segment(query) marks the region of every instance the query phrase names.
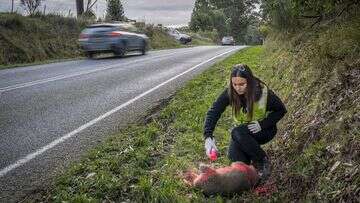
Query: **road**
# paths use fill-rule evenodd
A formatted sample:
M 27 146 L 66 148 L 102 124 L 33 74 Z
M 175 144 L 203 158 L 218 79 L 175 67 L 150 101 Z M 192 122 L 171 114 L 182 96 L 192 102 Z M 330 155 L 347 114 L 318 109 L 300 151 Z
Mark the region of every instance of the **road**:
M 110 57 L 93 60 L 79 60 L 10 69 L 0 71 L 0 202 L 14 202 L 31 193 L 47 186 L 56 175 L 62 173 L 70 163 L 77 161 L 88 150 L 96 145 L 109 135 L 115 133 L 120 129 L 144 116 L 148 110 L 155 106 L 162 100 L 168 97 L 195 75 L 200 73 L 216 62 L 245 47 L 202 46 L 198 47 L 165 50 L 148 52 L 145 56 L 130 55 L 123 58 Z

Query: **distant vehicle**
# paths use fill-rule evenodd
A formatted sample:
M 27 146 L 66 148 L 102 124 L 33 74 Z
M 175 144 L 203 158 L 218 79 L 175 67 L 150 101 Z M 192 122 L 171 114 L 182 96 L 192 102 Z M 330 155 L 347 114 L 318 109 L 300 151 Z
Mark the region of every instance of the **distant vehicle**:
M 221 45 L 233 45 L 234 46 L 235 45 L 235 41 L 233 37 L 231 36 L 224 36 L 222 39 L 221 43 L 223 44 Z
M 192 39 L 189 35 L 181 33 L 178 30 L 174 29 L 170 29 L 168 32 L 169 35 L 173 37 L 177 40 L 182 44 L 186 44 L 192 41 Z
M 118 56 L 123 56 L 126 52 L 133 51 L 141 51 L 142 55 L 146 54 L 148 46 L 148 37 L 144 34 L 137 33 L 136 27 L 130 24 L 120 23 L 108 23 L 104 24 L 94 24 L 86 27 L 81 33 L 79 37 L 80 46 L 89 58 L 93 58 L 94 54 L 107 52 L 111 52 Z

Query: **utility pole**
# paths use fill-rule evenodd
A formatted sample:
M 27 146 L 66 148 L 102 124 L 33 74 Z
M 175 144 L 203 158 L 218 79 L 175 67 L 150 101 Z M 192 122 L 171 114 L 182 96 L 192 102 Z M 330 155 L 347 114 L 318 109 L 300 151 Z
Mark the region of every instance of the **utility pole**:
M 14 0 L 12 0 L 12 2 L 11 13 L 13 13 L 14 5 Z
M 46 15 L 46 5 L 45 3 L 43 11 L 43 15 Z
M 78 17 L 82 15 L 84 12 L 84 0 L 76 0 L 76 4 L 77 14 Z

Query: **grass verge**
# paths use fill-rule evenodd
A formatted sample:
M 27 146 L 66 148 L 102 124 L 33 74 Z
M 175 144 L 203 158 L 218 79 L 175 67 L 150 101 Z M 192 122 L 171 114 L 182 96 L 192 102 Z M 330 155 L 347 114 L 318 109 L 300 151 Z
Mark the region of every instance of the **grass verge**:
M 344 202 L 359 202 L 360 186 L 360 89 L 360 16 L 358 15 L 347 21 L 321 25 L 317 28 L 310 28 L 298 33 L 275 33 L 267 39 L 265 52 L 266 58 L 260 75 L 268 79 L 268 84 L 281 93 L 287 105 L 288 112 L 279 131 L 277 140 L 271 143 L 270 150 L 272 157 L 276 157 L 273 162 L 274 169 L 273 174 L 277 182 L 279 193 L 282 199 L 317 201 Z
M 189 168 L 197 167 L 200 162 L 208 162 L 204 154 L 202 132 L 204 118 L 207 110 L 226 85 L 231 66 L 237 63 L 246 63 L 252 68 L 253 72 L 267 83 L 285 102 L 288 112 L 280 124 L 277 138 L 265 147 L 272 160 L 273 169 L 272 178 L 276 184 L 277 190 L 269 197 L 257 196 L 249 192 L 233 198 L 232 201 L 310 201 L 359 202 L 360 184 L 360 101 L 360 72 L 359 68 L 360 62 L 360 17 L 345 23 L 336 23 L 322 27 L 317 30 L 306 30 L 302 33 L 277 33 L 268 39 L 265 48 L 253 47 L 239 52 L 212 67 L 190 82 L 174 96 L 167 106 L 142 124 L 132 126 L 113 136 L 102 145 L 93 150 L 79 164 L 75 164 L 68 172 L 60 177 L 51 193 L 44 196 L 47 201 L 94 202 L 100 201 L 173 202 L 206 201 L 205 197 L 198 191 L 187 187 L 182 181 L 180 176 L 182 172 Z M 215 134 L 220 152 L 219 165 L 228 165 L 226 155 L 231 121 L 229 108 L 218 122 Z M 227 201 L 220 197 L 211 197 L 212 201 L 221 202 Z
M 187 84 L 184 88 L 179 91 L 164 109 L 147 119 L 145 123 L 131 126 L 117 134 L 112 136 L 100 146 L 90 152 L 81 162 L 74 165 L 56 181 L 55 187 L 50 194 L 44 195 L 46 201 L 95 202 L 104 200 L 109 201 L 148 201 L 152 202 L 161 201 L 181 202 L 186 201 L 200 201 L 206 199 L 201 193 L 186 186 L 180 176 L 187 168 L 198 167 L 199 162 L 209 162 L 204 154 L 202 132 L 204 117 L 210 105 L 227 84 L 227 77 L 233 64 L 238 63 L 245 63 L 250 65 L 256 74 L 262 49 L 261 47 L 254 47 L 239 52 L 231 56 L 222 62 L 218 63 Z M 228 130 L 231 124 L 229 108 L 218 124 L 215 134 L 217 138 L 221 155 L 216 165 L 228 164 L 226 153 L 229 136 Z M 241 197 L 234 197 L 239 199 L 256 198 L 248 192 Z M 212 199 L 222 201 L 222 197 L 212 197 Z

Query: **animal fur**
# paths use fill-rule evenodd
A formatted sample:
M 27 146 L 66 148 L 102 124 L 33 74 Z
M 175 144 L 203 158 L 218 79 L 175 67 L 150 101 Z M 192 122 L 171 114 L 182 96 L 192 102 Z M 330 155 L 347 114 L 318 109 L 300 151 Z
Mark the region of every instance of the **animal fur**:
M 184 179 L 187 184 L 194 187 L 201 189 L 205 195 L 213 195 L 217 194 L 226 195 L 238 194 L 244 191 L 252 189 L 257 183 L 259 179 L 258 175 L 255 168 L 241 162 L 235 162 L 228 166 L 215 169 L 209 166 L 205 165 L 200 165 L 200 173 L 194 171 L 189 171 L 185 173 Z

